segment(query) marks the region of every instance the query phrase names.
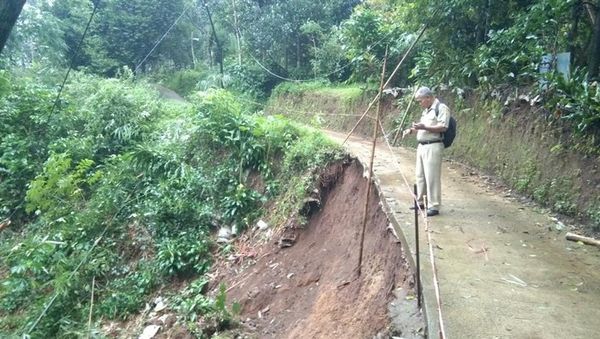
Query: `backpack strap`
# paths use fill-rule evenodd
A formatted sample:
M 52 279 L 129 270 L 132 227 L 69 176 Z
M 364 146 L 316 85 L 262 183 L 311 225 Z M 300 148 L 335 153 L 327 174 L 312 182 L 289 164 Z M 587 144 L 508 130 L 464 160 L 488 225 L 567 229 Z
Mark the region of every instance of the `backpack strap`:
M 435 106 L 434 111 L 435 109 L 435 114 L 436 118 L 438 117 L 439 113 L 439 107 L 441 103 L 439 100 Z M 444 136 L 444 132 L 441 132 L 440 135 L 440 136 L 443 140 Z

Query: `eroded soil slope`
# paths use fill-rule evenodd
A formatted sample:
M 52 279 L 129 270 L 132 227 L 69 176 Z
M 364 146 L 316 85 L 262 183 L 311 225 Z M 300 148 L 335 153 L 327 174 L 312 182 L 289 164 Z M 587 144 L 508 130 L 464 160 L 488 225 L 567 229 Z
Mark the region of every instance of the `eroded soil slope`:
M 523 199 L 495 181 L 493 177 L 479 175 L 474 171 L 457 163 L 444 161 L 442 179 L 442 207 L 440 215 L 428 219 L 433 246 L 441 297 L 441 310 L 448 338 L 557 338 L 599 338 L 598 309 L 600 301 L 600 251 L 595 247 L 565 240 L 565 232 L 578 228 Z M 409 183 L 414 177 L 415 151 L 404 148 L 394 148 L 392 153 L 382 142 L 375 151 L 374 169 L 381 188 L 407 240 L 414 239 L 413 212 L 408 209 L 413 197 L 403 181 L 401 173 L 408 177 Z M 435 320 L 437 310 L 432 283 L 430 253 L 425 245 L 420 249 L 421 265 L 421 278 L 425 288 L 425 294 L 431 302 L 427 310 Z M 364 160 L 371 156 L 372 144 L 370 140 L 353 137 L 347 143 L 348 151 Z M 329 132 L 330 137 L 342 143 L 346 134 Z M 426 244 L 426 232 L 420 232 L 421 244 Z
M 274 235 L 268 243 L 252 250 L 254 260 L 233 264 L 220 272 L 222 282 L 229 286 L 228 299 L 240 302 L 242 309 L 241 319 L 259 338 L 370 338 L 380 333 L 391 334 L 388 307 L 394 298 L 394 290 L 412 293 L 413 275 L 408 265 L 400 243 L 388 229 L 388 219 L 380 207 L 378 195 L 374 188 L 371 194 L 364 244 L 362 272 L 358 277 L 356 270 L 359 256 L 360 238 L 365 203 L 366 183 L 361 166 L 355 160 L 333 168 L 322 176 L 320 195 L 321 207 L 314 211 L 306 226 L 293 226 Z M 287 239 L 295 237 L 294 246 L 280 249 L 278 240 L 283 233 Z M 424 325 L 413 323 L 414 328 L 418 329 Z

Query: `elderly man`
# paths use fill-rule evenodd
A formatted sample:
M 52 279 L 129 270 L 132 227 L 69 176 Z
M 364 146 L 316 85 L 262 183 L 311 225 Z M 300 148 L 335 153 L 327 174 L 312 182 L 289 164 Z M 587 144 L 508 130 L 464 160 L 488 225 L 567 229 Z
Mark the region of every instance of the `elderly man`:
M 426 192 L 427 202 L 427 216 L 434 216 L 439 214 L 441 203 L 441 173 L 442 153 L 444 149 L 443 138 L 443 133 L 448 129 L 450 118 L 450 111 L 448 107 L 437 99 L 429 88 L 425 87 L 420 87 L 415 94 L 415 98 L 424 110 L 418 123 L 413 123 L 411 128 L 404 130 L 402 136 L 403 138 L 409 134 L 416 133 L 416 137 L 418 142 L 416 164 L 417 197 L 418 201 L 422 201 L 423 196 Z

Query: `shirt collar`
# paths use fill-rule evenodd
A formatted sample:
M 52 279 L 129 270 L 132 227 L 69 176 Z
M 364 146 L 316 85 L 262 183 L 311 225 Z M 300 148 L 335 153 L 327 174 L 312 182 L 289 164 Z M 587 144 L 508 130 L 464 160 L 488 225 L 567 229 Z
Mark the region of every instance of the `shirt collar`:
M 439 101 L 436 97 L 432 103 L 432 104 L 428 109 L 427 108 L 425 112 L 427 113 L 433 110 L 435 110 L 435 108 L 439 103 Z

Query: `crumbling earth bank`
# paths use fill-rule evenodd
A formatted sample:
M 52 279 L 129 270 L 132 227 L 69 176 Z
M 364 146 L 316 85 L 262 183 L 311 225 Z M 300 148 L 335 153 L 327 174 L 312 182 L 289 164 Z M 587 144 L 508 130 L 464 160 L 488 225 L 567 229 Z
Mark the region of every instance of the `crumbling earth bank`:
M 366 180 L 363 175 L 363 168 L 356 160 L 341 165 L 333 166 L 322 175 L 320 208 L 313 212 L 306 226 L 295 229 L 295 241 L 293 247 L 279 248 L 276 235 L 268 243 L 256 249 L 255 261 L 252 265 L 238 263 L 227 268 L 227 273 L 221 272 L 221 281 L 231 288 L 228 292 L 228 301 L 238 300 L 242 307 L 241 318 L 244 326 L 249 327 L 259 338 L 371 338 L 378 334 L 382 337 L 400 333 L 391 329 L 388 306 L 394 298 L 393 291 L 399 289 L 412 292 L 413 276 L 400 243 L 387 228 L 389 224 L 386 214 L 382 210 L 377 192 L 373 186 L 368 205 L 368 214 L 364 244 L 361 275 L 357 277 L 357 268 L 366 192 Z

